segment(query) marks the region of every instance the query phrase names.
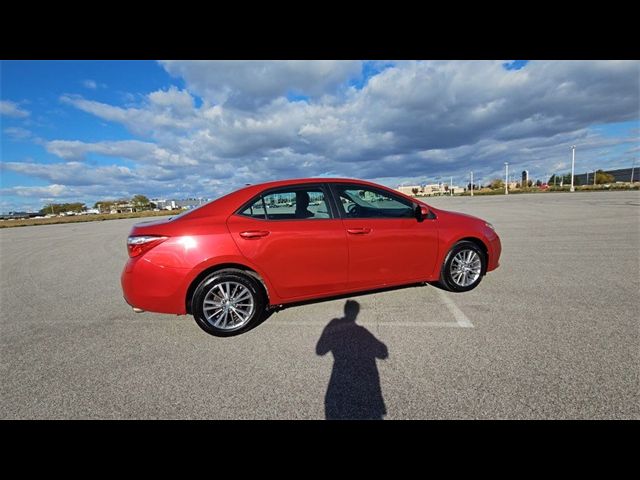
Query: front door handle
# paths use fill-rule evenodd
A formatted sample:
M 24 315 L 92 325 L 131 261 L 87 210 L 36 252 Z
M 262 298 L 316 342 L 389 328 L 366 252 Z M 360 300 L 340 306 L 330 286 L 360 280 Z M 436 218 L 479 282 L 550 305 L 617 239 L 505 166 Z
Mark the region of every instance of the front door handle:
M 271 233 L 268 231 L 244 231 L 239 233 L 242 238 L 249 239 L 257 239 L 265 237 Z
M 346 231 L 350 234 L 357 235 L 361 235 L 368 234 L 373 230 L 370 228 L 350 228 Z

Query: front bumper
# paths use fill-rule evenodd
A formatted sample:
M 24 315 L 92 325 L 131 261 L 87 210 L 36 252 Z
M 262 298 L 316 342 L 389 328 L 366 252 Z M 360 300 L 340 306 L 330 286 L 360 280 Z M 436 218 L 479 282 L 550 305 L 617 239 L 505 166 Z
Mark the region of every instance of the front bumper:
M 499 262 L 502 248 L 500 239 L 497 234 L 492 238 L 488 238 L 488 252 L 489 256 L 487 268 L 487 272 L 497 269 L 500 265 Z

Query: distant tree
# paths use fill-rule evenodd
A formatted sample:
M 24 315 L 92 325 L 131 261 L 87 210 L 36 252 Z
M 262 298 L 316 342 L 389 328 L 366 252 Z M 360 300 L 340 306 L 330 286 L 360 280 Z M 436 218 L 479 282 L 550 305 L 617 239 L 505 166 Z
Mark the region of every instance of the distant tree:
M 477 184 L 473 184 L 473 188 L 474 190 L 478 190 L 479 188 Z M 470 182 L 467 185 L 467 190 L 471 190 L 471 186 L 472 186 Z
M 496 190 L 494 189 L 499 189 L 504 188 L 504 183 L 502 179 L 498 178 L 494 179 L 493 179 L 490 184 L 490 188 Z
M 49 214 L 58 214 L 62 213 L 71 212 L 78 213 L 86 210 L 85 204 L 80 202 L 75 202 L 71 203 L 61 203 L 59 204 L 53 203 L 46 205 L 38 212 L 44 215 Z
M 417 195 L 419 191 L 419 189 L 415 187 L 413 188 L 411 189 L 413 190 L 411 190 L 414 195 Z
M 115 202 L 110 200 L 103 200 L 99 201 L 94 204 L 94 208 L 98 208 L 101 213 L 104 212 L 110 212 L 112 208 L 115 204 Z
M 39 215 L 55 214 L 54 204 L 48 204 L 50 205 L 46 205 L 39 211 Z
M 612 175 L 603 171 L 604 170 L 597 170 L 596 173 L 596 184 L 603 184 L 612 183 L 615 181 L 615 177 Z
M 150 202 L 148 198 L 146 196 L 142 195 L 136 195 L 131 199 L 131 203 L 135 206 L 139 208 L 144 208 L 149 206 Z
M 549 185 L 556 185 L 558 186 L 562 184 L 570 184 L 571 182 L 571 177 L 570 173 L 566 173 L 568 174 L 556 176 L 554 173 L 551 177 L 548 182 Z
M 534 186 L 533 185 L 533 181 L 532 180 L 528 180 L 527 182 L 527 186 L 530 187 Z
M 538 179 L 539 180 L 536 180 L 535 184 L 537 187 L 541 187 L 542 186 L 542 182 Z
M 569 185 L 571 182 L 571 176 L 570 172 L 565 174 L 555 177 L 555 181 L 559 187 L 561 185 Z M 575 175 L 574 177 L 574 184 L 575 182 Z

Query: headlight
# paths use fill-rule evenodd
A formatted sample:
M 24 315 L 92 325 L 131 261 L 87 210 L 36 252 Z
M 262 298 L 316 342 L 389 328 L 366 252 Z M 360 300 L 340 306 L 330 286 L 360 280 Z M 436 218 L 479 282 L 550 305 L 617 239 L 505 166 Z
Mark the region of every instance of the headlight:
M 486 226 L 493 230 L 494 232 L 495 230 L 495 228 L 491 223 L 485 222 L 485 226 Z

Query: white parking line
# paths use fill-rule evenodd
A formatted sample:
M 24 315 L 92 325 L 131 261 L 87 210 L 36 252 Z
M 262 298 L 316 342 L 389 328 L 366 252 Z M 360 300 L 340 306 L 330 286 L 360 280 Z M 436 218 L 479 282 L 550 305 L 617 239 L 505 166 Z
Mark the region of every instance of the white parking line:
M 434 327 L 457 328 L 475 328 L 470 320 L 444 291 L 435 288 L 442 301 L 446 306 L 454 318 L 455 322 L 431 321 L 405 321 L 391 322 L 387 321 L 377 322 L 366 321 L 356 323 L 363 326 L 389 326 L 412 327 Z M 327 322 L 307 321 L 293 320 L 289 321 L 285 320 L 274 320 L 265 321 L 265 325 L 302 326 L 324 326 Z
M 434 289 L 453 317 L 454 322 L 403 321 L 393 322 L 386 321 L 378 322 L 373 322 L 369 321 L 363 322 L 357 322 L 358 325 L 376 327 L 434 327 L 457 328 L 474 328 L 471 321 L 445 292 L 435 287 Z M 264 323 L 266 325 L 286 325 L 294 327 L 324 326 L 328 323 L 324 321 L 319 322 L 311 320 L 307 322 L 302 320 L 281 320 L 271 319 Z
M 415 327 L 448 327 L 459 328 L 462 326 L 457 322 L 405 322 L 401 321 L 397 322 L 364 322 L 356 321 L 357 325 L 366 326 L 392 326 Z M 296 326 L 324 326 L 328 323 L 324 322 L 310 321 L 306 322 L 297 320 L 295 321 L 275 321 L 267 320 L 264 325 Z
M 437 289 L 438 293 L 445 304 L 454 317 L 458 326 L 462 328 L 473 328 L 473 325 L 469 319 L 459 308 L 447 295 L 443 290 Z

